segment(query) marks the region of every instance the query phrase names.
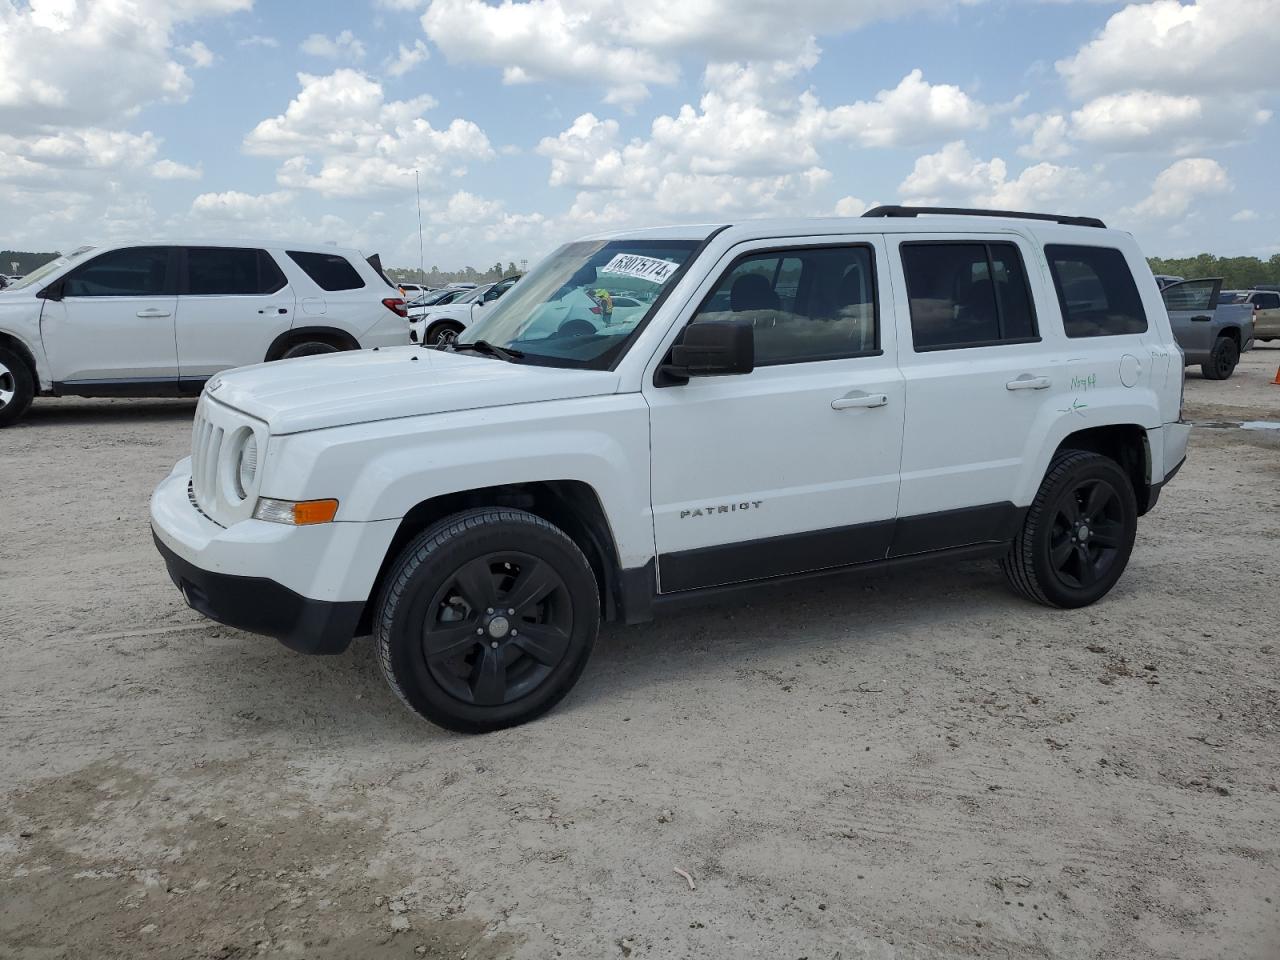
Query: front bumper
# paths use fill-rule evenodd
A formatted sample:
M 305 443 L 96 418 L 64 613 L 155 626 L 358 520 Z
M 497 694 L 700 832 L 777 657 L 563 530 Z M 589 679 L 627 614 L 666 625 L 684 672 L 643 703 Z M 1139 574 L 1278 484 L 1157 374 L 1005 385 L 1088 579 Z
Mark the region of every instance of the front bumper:
M 292 649 L 314 653 L 338 653 L 346 648 L 353 636 L 399 522 L 395 520 L 331 523 L 300 527 L 247 519 L 224 528 L 200 512 L 188 497 L 190 459 L 179 462 L 153 494 L 150 507 L 153 535 L 173 581 L 193 609 L 220 623 L 278 638 Z
M 229 575 L 204 570 L 184 560 L 168 547 L 153 531 L 155 543 L 164 560 L 170 577 L 190 607 L 208 618 L 235 628 L 274 637 L 292 649 L 309 654 L 335 654 L 343 652 L 349 645 L 362 615 L 364 604 L 360 602 L 327 602 L 306 598 L 270 579 Z

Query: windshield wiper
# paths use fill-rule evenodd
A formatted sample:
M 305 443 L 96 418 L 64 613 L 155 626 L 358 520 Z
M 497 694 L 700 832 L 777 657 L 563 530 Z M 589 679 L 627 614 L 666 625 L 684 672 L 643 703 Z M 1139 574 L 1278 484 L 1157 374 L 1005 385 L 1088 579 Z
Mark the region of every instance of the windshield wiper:
M 479 353 L 489 355 L 508 362 L 512 362 L 522 359 L 525 355 L 523 351 L 515 349 L 500 347 L 482 339 L 469 342 L 459 342 L 455 340 L 451 344 L 452 349 L 456 351 L 471 349 Z

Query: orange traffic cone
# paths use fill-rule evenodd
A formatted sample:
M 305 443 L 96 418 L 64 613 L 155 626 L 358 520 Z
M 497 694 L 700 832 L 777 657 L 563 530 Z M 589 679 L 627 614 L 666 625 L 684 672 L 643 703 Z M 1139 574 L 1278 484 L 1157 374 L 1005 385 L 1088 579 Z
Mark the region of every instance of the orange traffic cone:
M 1280 367 L 1278 367 L 1276 375 L 1272 383 L 1275 385 L 1280 385 Z

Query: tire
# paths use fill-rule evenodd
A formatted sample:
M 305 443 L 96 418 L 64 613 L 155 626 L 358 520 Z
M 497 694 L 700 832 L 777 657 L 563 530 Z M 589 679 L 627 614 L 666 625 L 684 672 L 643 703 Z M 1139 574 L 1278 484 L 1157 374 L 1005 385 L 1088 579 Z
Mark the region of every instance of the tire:
M 1052 462 L 1017 536 L 1000 565 L 1011 585 L 1027 599 L 1057 608 L 1076 608 L 1090 605 L 1105 596 L 1122 576 L 1132 551 L 1137 529 L 1137 503 L 1130 478 L 1114 460 L 1094 453 L 1069 449 L 1058 454 Z
M 564 322 L 557 330 L 555 336 L 559 338 L 587 336 L 594 335 L 597 331 L 594 325 L 588 321 L 580 319 L 571 319 Z
M 22 357 L 14 351 L 0 346 L 0 429 L 13 424 L 25 414 L 34 397 L 35 389 L 34 379 L 31 371 Z
M 577 681 L 588 659 L 599 627 L 600 605 L 597 584 L 589 563 L 576 544 L 558 528 L 533 514 L 509 508 L 481 508 L 460 512 L 437 523 L 410 542 L 396 559 L 375 606 L 375 639 L 382 671 L 393 691 L 412 710 L 433 723 L 455 731 L 477 733 L 514 726 L 534 719 L 554 707 Z
M 328 342 L 315 340 L 307 340 L 292 345 L 282 353 L 279 359 L 288 359 L 339 352 L 340 348 Z
M 424 346 L 431 347 L 438 346 L 461 333 L 465 327 L 455 322 L 449 321 L 442 321 L 429 327 L 424 336 Z
M 1210 355 L 1209 361 L 1201 366 L 1202 375 L 1206 380 L 1226 380 L 1232 375 L 1239 361 L 1240 355 L 1239 347 L 1231 337 L 1220 336 L 1215 343 Z

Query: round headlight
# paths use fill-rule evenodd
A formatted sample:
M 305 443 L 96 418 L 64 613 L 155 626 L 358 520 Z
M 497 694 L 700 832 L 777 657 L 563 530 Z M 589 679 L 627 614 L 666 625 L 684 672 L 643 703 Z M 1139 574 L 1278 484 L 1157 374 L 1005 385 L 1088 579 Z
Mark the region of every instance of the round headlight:
M 240 449 L 236 474 L 238 493 L 241 499 L 246 499 L 254 487 L 258 464 L 258 449 L 255 437 L 251 432 Z

